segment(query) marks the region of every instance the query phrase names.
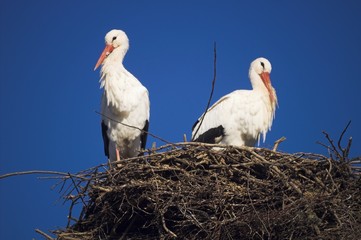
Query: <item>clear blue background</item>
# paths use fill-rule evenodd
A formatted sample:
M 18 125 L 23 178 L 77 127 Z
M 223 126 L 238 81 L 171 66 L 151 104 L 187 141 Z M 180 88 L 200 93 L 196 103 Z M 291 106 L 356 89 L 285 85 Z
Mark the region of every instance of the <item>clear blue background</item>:
M 327 150 L 315 141 L 325 141 L 322 131 L 327 131 L 336 141 L 349 120 L 353 121 L 345 137 L 353 137 L 352 157 L 361 156 L 361 13 L 360 2 L 339 0 L 331 1 L 283 1 L 195 1 L 191 0 L 173 1 L 125 1 L 40 1 L 0 0 L 0 174 L 17 171 L 34 170 L 53 170 L 73 173 L 105 162 L 99 120 L 100 116 L 95 113 L 100 104 L 99 73 L 92 70 L 104 46 L 104 35 L 113 28 L 123 29 L 128 35 L 131 44 L 124 65 L 149 89 L 151 102 L 150 132 L 173 142 L 182 141 L 184 132 L 190 139 L 190 127 L 203 111 L 209 96 L 213 74 L 213 42 L 217 42 L 217 80 L 213 102 L 223 95 L 240 88 L 249 89 L 248 69 L 251 61 L 260 56 L 268 58 L 273 66 L 271 78 L 279 99 L 279 105 L 273 127 L 262 147 L 272 148 L 274 141 L 284 136 L 288 139 L 280 145 L 280 150 L 288 152 L 314 152 L 328 155 Z M 36 175 L 0 179 L 0 239 L 42 239 L 33 229 L 38 228 L 45 231 L 66 226 L 69 204 L 63 205 L 58 189 L 50 190 L 55 180 L 39 180 Z M 148 147 L 155 141 L 159 147 L 161 142 L 149 136 Z

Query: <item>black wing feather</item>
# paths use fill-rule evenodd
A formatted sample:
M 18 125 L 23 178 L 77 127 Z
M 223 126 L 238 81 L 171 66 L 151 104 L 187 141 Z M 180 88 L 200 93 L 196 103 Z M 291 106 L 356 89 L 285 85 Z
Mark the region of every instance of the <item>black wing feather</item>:
M 104 147 L 104 151 L 105 155 L 109 158 L 109 138 L 107 134 L 108 127 L 107 126 L 104 122 L 103 120 L 101 123 L 102 136 L 103 138 Z
M 141 143 L 141 149 L 145 149 L 148 133 L 149 125 L 149 121 L 147 120 L 146 119 L 145 124 L 143 128 L 143 130 L 140 137 Z
M 208 129 L 207 131 L 198 136 L 198 138 L 192 141 L 197 142 L 209 143 L 213 144 L 217 142 L 215 142 L 216 138 L 220 137 L 225 136 L 224 128 L 221 124 L 220 126 L 213 128 Z
M 199 122 L 199 118 L 193 125 L 192 128 L 192 132 L 193 132 L 196 126 Z

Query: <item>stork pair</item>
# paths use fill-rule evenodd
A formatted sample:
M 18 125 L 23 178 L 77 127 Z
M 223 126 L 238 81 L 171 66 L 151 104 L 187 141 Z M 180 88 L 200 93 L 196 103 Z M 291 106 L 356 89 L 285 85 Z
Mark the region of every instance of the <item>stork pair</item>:
M 137 156 L 141 149 L 145 148 L 149 124 L 150 108 L 149 94 L 147 89 L 129 72 L 123 67 L 123 60 L 129 47 L 129 41 L 127 36 L 122 30 L 112 30 L 105 35 L 106 46 L 97 62 L 94 71 L 102 64 L 100 83 L 104 90 L 101 102 L 101 112 L 102 116 L 101 125 L 105 154 L 110 161 Z M 215 143 L 239 146 L 254 146 L 261 137 L 265 140 L 267 131 L 270 130 L 275 114 L 277 99 L 276 93 L 270 82 L 271 64 L 266 58 L 258 58 L 250 64 L 249 75 L 253 90 L 236 90 L 224 96 L 220 99 L 204 113 L 192 127 L 192 140 L 198 142 Z

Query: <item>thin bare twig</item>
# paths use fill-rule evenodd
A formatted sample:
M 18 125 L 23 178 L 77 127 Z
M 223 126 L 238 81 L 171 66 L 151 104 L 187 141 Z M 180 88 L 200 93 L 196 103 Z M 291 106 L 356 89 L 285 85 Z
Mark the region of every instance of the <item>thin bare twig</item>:
M 336 156 L 338 159 L 342 159 L 342 157 L 334 143 L 334 142 L 326 131 L 321 132 L 323 133 L 328 141 L 331 145 L 331 147 L 327 146 L 328 149 L 331 150 L 331 159 L 332 157 L 332 153 L 336 154 Z
M 147 134 L 163 142 L 168 144 L 172 144 L 172 142 L 165 140 L 165 139 L 155 135 L 149 132 L 137 127 L 127 124 L 124 123 L 110 117 L 97 111 L 94 111 L 98 114 L 112 121 L 120 124 L 127 127 L 139 130 L 139 131 Z
M 55 175 L 66 176 L 70 175 L 68 173 L 53 171 L 34 170 L 33 170 L 29 171 L 27 171 L 15 172 L 2 175 L 0 175 L 0 179 L 6 178 L 9 177 L 17 176 L 22 175 L 39 174 L 44 174 Z
M 342 147 L 342 141 L 343 137 L 351 123 L 351 121 L 349 121 L 345 128 L 343 130 L 338 140 L 337 145 L 337 147 L 334 143 L 334 142 L 326 131 L 323 131 L 323 133 L 331 146 L 328 146 L 322 143 L 318 142 L 317 143 L 327 148 L 330 152 L 330 157 L 333 158 L 332 155 L 334 154 L 339 161 L 342 162 L 346 162 L 350 161 L 348 159 L 349 152 L 352 144 L 352 137 L 350 137 L 348 142 L 345 148 Z
M 338 142 L 338 146 L 341 151 L 342 151 L 343 155 L 343 156 L 342 160 L 346 160 L 347 156 L 346 154 L 347 152 L 347 148 L 345 149 L 342 148 L 341 143 L 342 139 L 344 135 L 351 123 L 351 121 L 349 121 L 345 128 L 343 130 L 339 138 Z M 350 145 L 350 142 L 349 143 Z
M 196 130 L 194 134 L 193 133 L 192 141 L 194 141 L 194 139 L 198 132 L 208 111 L 213 96 L 214 90 L 216 79 L 216 42 L 214 42 L 214 68 L 213 75 L 212 86 L 210 96 L 208 100 L 206 108 L 204 114 L 203 114 Z
M 48 240 L 54 240 L 54 238 L 53 238 L 39 229 L 35 229 L 35 231 L 44 237 Z
M 250 189 L 249 181 L 247 178 L 247 193 L 250 203 L 252 207 L 253 211 L 261 223 L 265 231 L 267 232 L 268 236 L 270 236 L 269 231 L 266 225 L 262 219 L 259 215 L 258 212 L 253 203 L 249 189 Z
M 82 191 L 81 193 L 80 191 L 78 187 L 78 186 L 73 178 L 70 174 L 71 173 L 68 173 L 71 180 L 76 191 L 77 191 L 78 195 L 80 198 L 82 202 L 84 207 L 86 206 L 86 204 L 83 198 L 83 196 L 84 192 Z
M 279 139 L 275 141 L 274 146 L 272 150 L 275 151 L 276 151 L 280 143 L 286 140 L 286 139 L 284 136 Z
M 177 235 L 166 226 L 166 222 L 165 221 L 164 216 L 161 212 L 161 219 L 162 225 L 164 230 L 174 238 L 177 238 Z

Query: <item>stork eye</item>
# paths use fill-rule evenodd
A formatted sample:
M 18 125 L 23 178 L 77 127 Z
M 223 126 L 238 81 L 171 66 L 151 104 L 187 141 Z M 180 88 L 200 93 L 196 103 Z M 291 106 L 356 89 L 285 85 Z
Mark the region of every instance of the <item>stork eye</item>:
M 264 70 L 265 66 L 263 62 L 261 62 L 261 65 Z
M 117 37 L 115 35 L 112 39 L 112 41 L 116 40 Z

